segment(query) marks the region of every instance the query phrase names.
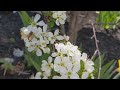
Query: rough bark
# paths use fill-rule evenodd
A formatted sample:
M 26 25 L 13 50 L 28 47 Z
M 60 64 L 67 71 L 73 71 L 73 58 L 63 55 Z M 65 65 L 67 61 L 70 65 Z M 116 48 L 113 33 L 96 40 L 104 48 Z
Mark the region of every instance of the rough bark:
M 70 35 L 70 42 L 74 44 L 76 44 L 77 36 L 78 31 L 82 29 L 84 25 L 85 27 L 85 25 L 88 26 L 90 25 L 86 25 L 91 23 L 89 22 L 91 19 L 94 24 L 95 22 L 95 15 L 92 14 L 95 14 L 95 11 L 72 11 L 70 12 L 69 10 L 69 13 L 68 18 L 69 18 L 68 22 L 69 24 L 68 29 L 68 33 L 67 33 L 69 37 Z

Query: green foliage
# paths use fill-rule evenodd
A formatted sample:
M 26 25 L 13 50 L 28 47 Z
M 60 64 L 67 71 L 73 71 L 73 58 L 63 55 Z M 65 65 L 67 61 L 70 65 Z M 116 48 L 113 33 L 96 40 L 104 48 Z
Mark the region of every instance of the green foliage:
M 2 63 L 1 67 L 4 69 L 4 76 L 8 70 L 11 70 L 12 71 L 14 67 L 14 65 L 10 62 L 5 61 L 5 59 L 3 57 L 1 60 L 0 58 L 0 63 Z
M 25 26 L 29 25 L 32 21 L 27 12 L 25 11 L 19 11 L 19 14 L 22 21 L 24 25 Z
M 114 60 L 109 61 L 108 63 L 104 64 L 105 58 L 105 54 L 102 54 L 101 57 L 101 63 L 102 65 L 100 75 L 100 79 L 110 79 L 111 77 L 112 70 L 113 70 L 116 63 L 116 61 Z M 99 66 L 99 58 L 98 56 L 95 60 L 94 58 L 94 62 L 96 70 L 96 74 L 98 74 Z M 96 76 L 97 78 L 97 75 Z
M 36 56 L 36 55 L 33 51 L 33 53 L 27 51 L 27 49 L 25 49 L 25 60 L 27 60 L 28 64 L 27 62 L 28 66 L 29 67 L 34 66 L 37 71 L 41 71 L 40 66 L 42 62 L 42 60 L 47 60 L 47 59 L 49 56 L 49 54 L 44 54 L 41 56 L 40 57 Z
M 100 11 L 99 15 L 96 19 L 97 23 L 101 25 L 103 27 L 101 28 L 108 29 L 114 29 L 118 24 L 119 26 L 120 12 L 120 11 Z

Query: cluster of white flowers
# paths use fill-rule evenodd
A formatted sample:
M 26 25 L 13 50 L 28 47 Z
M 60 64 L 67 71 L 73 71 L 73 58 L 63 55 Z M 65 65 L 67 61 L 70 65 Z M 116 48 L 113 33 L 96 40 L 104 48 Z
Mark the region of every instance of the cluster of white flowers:
M 52 17 L 55 19 L 56 19 L 56 25 L 60 26 L 58 25 L 62 24 L 65 24 L 65 21 L 67 17 L 66 15 L 66 11 L 53 11 Z
M 38 14 L 37 14 L 34 19 L 32 23 L 28 26 L 21 29 L 21 37 L 24 41 L 25 42 L 25 46 L 27 47 L 29 52 L 35 51 L 37 56 L 42 56 L 42 53 L 49 53 L 50 55 L 47 60 L 42 60 L 41 68 L 41 72 L 39 72 L 34 76 L 31 77 L 31 79 L 85 79 L 90 78 L 94 79 L 94 73 L 93 75 L 94 68 L 94 64 L 92 60 L 88 59 L 88 57 L 86 53 L 81 53 L 81 52 L 78 48 L 78 46 L 76 46 L 70 43 L 69 40 L 69 36 L 63 35 L 59 35 L 59 30 L 57 29 L 53 32 L 51 32 L 47 27 L 47 23 L 46 25 L 43 21 L 39 21 L 39 20 L 41 16 Z M 66 16 L 66 11 L 51 11 L 53 12 L 52 17 L 56 20 L 56 24 L 59 26 L 61 24 L 65 24 Z M 52 44 L 52 48 L 51 50 L 49 46 L 51 44 Z
M 59 29 L 55 30 L 54 35 L 52 32 L 48 31 L 47 26 L 48 25 L 44 23 L 43 20 L 39 21 L 39 19 L 42 17 L 38 14 L 36 14 L 32 23 L 30 23 L 32 24 L 26 27 L 23 27 L 21 30 L 21 37 L 24 41 L 25 42 L 25 46 L 27 47 L 29 52 L 35 51 L 37 56 L 42 56 L 42 53 L 50 53 L 50 48 L 47 46 L 50 44 L 54 44 L 56 40 L 66 40 L 70 39 L 66 36 L 63 36 L 59 35 L 59 30 L 57 30 Z
M 81 53 L 78 48 L 78 47 L 73 45 L 69 42 L 66 43 L 68 44 L 58 43 L 60 44 L 55 44 L 55 46 L 56 52 L 53 52 L 50 57 L 49 57 L 47 61 L 45 60 L 42 61 L 41 70 L 44 71 L 43 74 L 41 72 L 41 75 L 43 75 L 43 78 L 42 79 L 46 79 L 50 77 L 48 76 L 52 76 L 52 79 L 85 79 L 90 78 L 94 79 L 93 73 L 94 69 L 93 65 L 94 65 L 93 61 L 89 60 L 86 53 L 82 53 L 81 55 Z M 80 61 L 83 61 L 84 68 L 82 68 L 83 71 L 82 74 L 81 76 L 79 72 L 81 71 L 81 65 Z M 55 73 L 56 71 L 56 75 L 52 75 L 51 72 L 52 69 Z M 41 79 L 41 78 L 39 75 L 39 79 Z M 33 78 L 36 78 L 37 74 L 36 76 Z

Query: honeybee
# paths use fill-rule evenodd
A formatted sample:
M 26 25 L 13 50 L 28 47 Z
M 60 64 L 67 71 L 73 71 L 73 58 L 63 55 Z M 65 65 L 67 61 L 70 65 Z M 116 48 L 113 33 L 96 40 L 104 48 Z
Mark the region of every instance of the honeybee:
M 31 31 L 30 33 L 27 37 L 29 38 L 27 39 L 31 41 L 33 39 L 33 35 L 34 35 Z
M 25 35 L 22 31 L 21 33 L 21 37 L 22 39 L 29 38 L 27 39 L 31 41 L 33 39 L 33 35 L 34 35 L 31 31 L 29 35 Z

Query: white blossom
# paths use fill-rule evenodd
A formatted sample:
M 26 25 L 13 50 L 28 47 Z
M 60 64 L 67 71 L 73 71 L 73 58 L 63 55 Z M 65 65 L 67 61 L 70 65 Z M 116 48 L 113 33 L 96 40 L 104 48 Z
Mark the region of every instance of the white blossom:
M 39 14 L 36 14 L 34 18 L 34 22 L 35 24 L 40 26 L 44 26 L 45 23 L 43 21 L 39 21 L 41 17 Z
M 66 15 L 66 11 L 53 11 L 52 17 L 56 19 L 56 25 L 60 26 L 58 25 L 62 24 L 65 24 L 65 21 L 67 17 Z
M 17 57 L 19 57 L 23 56 L 23 51 L 18 48 L 16 50 L 14 47 L 13 55 Z

